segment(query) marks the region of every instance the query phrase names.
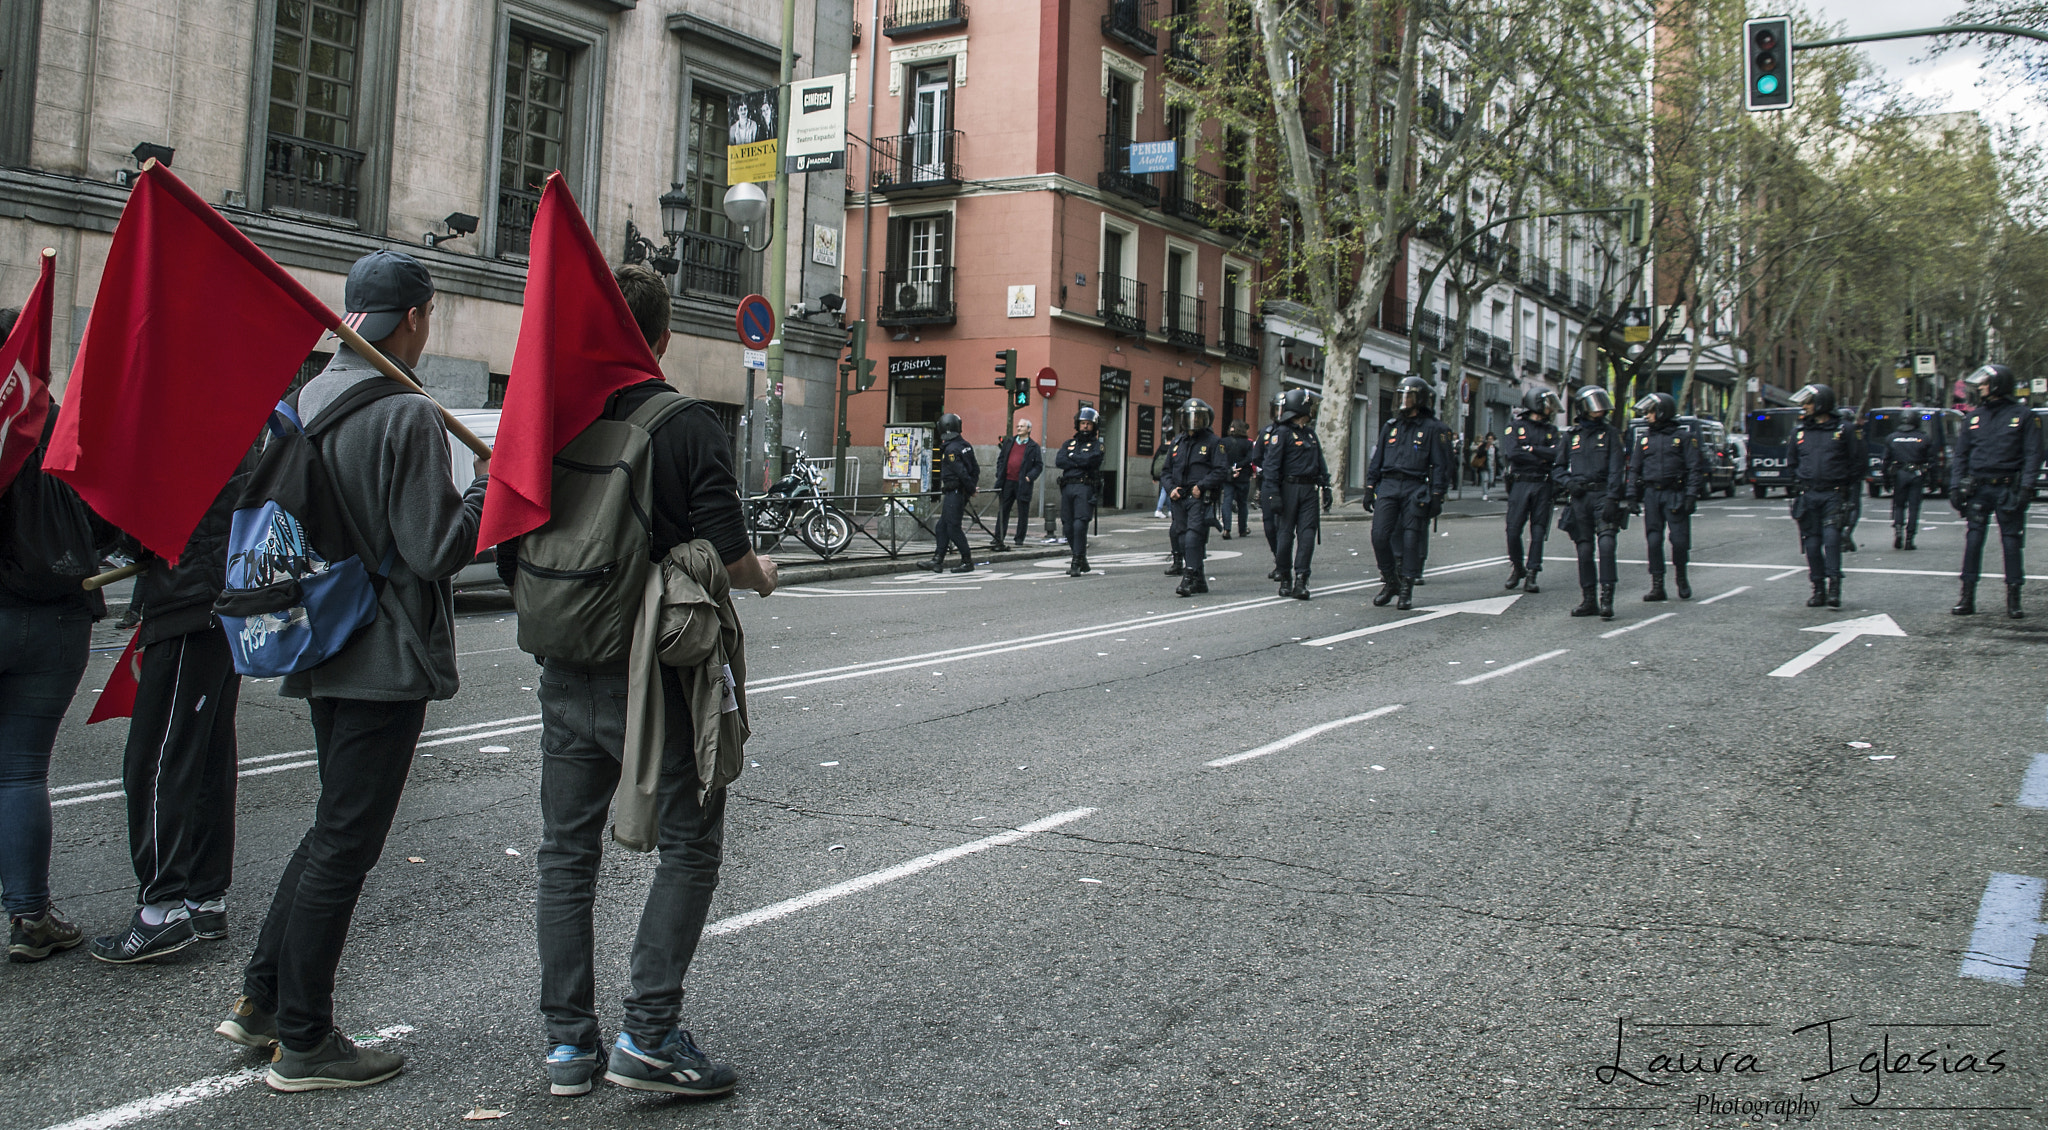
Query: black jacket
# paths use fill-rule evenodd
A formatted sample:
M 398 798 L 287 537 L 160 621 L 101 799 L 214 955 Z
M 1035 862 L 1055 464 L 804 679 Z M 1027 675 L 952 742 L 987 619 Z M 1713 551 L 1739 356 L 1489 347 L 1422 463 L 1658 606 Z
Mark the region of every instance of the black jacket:
M 1367 486 L 1376 488 L 1386 474 L 1394 473 L 1427 481 L 1432 494 L 1442 495 L 1448 491 L 1455 477 L 1451 429 L 1425 408 L 1412 417 L 1397 415 L 1385 421 L 1368 467 Z
M 1852 418 L 1837 411 L 1823 422 L 1816 420 L 1802 420 L 1798 433 L 1788 449 L 1788 473 L 1802 488 L 1837 489 L 1862 482 L 1868 467 L 1868 450 L 1860 428 Z
M 972 445 L 958 435 L 941 447 L 935 479 L 937 488 L 942 491 L 954 491 L 972 495 L 978 490 L 980 470 Z
M 2029 498 L 2042 461 L 2042 433 L 2037 419 L 2025 404 L 2003 399 L 1970 409 L 1962 421 L 1951 469 L 1951 490 L 1959 490 L 1964 477 L 2014 478 L 2023 498 Z
M 1705 489 L 1706 461 L 1697 434 L 1673 421 L 1646 427 L 1628 454 L 1626 497 L 1632 501 L 1641 501 L 1646 488 L 1668 489 L 1682 489 L 1688 497 L 1701 497 Z M 1676 488 L 1668 484 L 1681 484 Z
M 1176 439 L 1170 453 L 1162 483 L 1169 488 L 1198 488 L 1203 498 L 1214 498 L 1228 476 L 1228 468 L 1222 444 L 1211 430 L 1206 429 L 1185 433 Z
M 1020 482 L 1027 485 L 1033 484 L 1043 471 L 1042 452 L 1041 446 L 1031 439 L 1022 441 L 1027 445 L 1020 470 Z M 1010 454 L 1017 441 L 1015 435 L 1006 437 L 999 443 L 996 464 L 996 482 L 998 486 L 1008 481 L 1008 468 Z
M 1622 490 L 1625 478 L 1625 457 L 1621 432 L 1603 418 L 1599 420 L 1582 419 L 1573 425 L 1559 441 L 1555 475 L 1557 484 L 1568 491 L 1593 492 Z
M 1937 441 L 1930 432 L 1922 428 L 1895 431 L 1886 441 L 1881 470 L 1886 477 L 1890 477 L 1901 467 L 1917 473 L 1925 470 L 1931 463 L 1938 449 Z
M 1559 429 L 1553 422 L 1533 420 L 1524 414 L 1506 429 L 1501 448 L 1501 457 L 1509 472 L 1518 479 L 1549 479 L 1555 463 Z
M 1098 478 L 1105 453 L 1101 437 L 1097 435 L 1085 437 L 1077 436 L 1069 439 L 1056 454 L 1055 465 L 1063 472 L 1061 482 L 1066 483 L 1094 483 Z
M 1306 478 L 1315 486 L 1329 486 L 1327 466 L 1317 437 L 1312 427 L 1298 427 L 1282 424 L 1276 426 L 1275 435 L 1261 469 L 1261 489 L 1277 491 L 1285 483 Z
M 1238 436 L 1228 436 L 1222 440 L 1226 459 L 1230 467 L 1230 477 L 1237 484 L 1248 484 L 1252 479 L 1256 468 L 1258 448 L 1249 438 Z

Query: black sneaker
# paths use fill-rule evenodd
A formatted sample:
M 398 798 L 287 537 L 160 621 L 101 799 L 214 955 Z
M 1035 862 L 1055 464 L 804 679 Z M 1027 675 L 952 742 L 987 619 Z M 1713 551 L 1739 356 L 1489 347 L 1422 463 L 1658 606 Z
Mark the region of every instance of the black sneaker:
M 275 1014 L 258 1006 L 250 997 L 244 995 L 237 998 L 228 1018 L 215 1027 L 215 1032 L 231 1042 L 241 1046 L 256 1049 L 270 1049 L 278 1044 Z
M 295 1052 L 279 1044 L 264 1080 L 272 1089 L 285 1092 L 361 1087 L 375 1084 L 393 1077 L 404 1068 L 403 1056 L 375 1048 L 360 1048 L 336 1029 L 317 1048 L 309 1052 Z
M 695 1045 L 689 1033 L 678 1028 L 670 1033 L 659 1048 L 651 1052 L 642 1050 L 628 1033 L 622 1032 L 617 1037 L 605 1076 L 608 1081 L 632 1089 L 699 1096 L 714 1096 L 729 1093 L 736 1086 L 737 1074 L 731 1067 L 713 1061 Z
M 214 900 L 195 907 L 187 903 L 194 935 L 201 940 L 218 940 L 227 937 L 228 931 L 224 900 Z
M 58 951 L 76 947 L 84 941 L 84 935 L 78 927 L 63 916 L 51 905 L 39 916 L 10 916 L 9 961 L 25 963 L 43 960 Z
M 155 926 L 147 925 L 138 909 L 132 918 L 129 930 L 124 933 L 93 938 L 90 950 L 92 958 L 108 963 L 125 964 L 145 962 L 177 952 L 197 941 L 190 915 L 182 914 Z
M 557 1096 L 575 1096 L 587 1094 L 592 1088 L 593 1077 L 605 1068 L 607 1060 L 606 1049 L 601 1045 L 590 1048 L 580 1048 L 566 1043 L 555 1047 L 546 1058 L 545 1064 L 550 1086 L 550 1093 Z

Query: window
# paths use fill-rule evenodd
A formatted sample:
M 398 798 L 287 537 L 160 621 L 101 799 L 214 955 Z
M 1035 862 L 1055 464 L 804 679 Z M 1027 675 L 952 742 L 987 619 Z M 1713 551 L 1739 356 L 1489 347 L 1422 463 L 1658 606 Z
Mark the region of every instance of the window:
M 1226 128 L 1223 140 L 1222 152 L 1223 206 L 1228 213 L 1242 214 L 1247 206 L 1246 185 L 1249 151 L 1248 134 L 1239 130 Z
M 704 84 L 691 85 L 683 153 L 682 186 L 690 202 L 680 243 L 678 283 L 684 291 L 696 291 L 737 299 L 745 292 L 745 251 L 723 210 L 723 196 L 728 187 L 726 156 L 729 94 Z
M 497 246 L 500 254 L 526 254 L 532 221 L 546 176 L 563 166 L 568 138 L 571 48 L 516 29 L 508 38 L 498 187 Z
M 951 324 L 954 320 L 954 306 L 951 291 L 951 213 L 890 217 L 888 266 L 885 270 L 880 322 L 885 325 Z
M 951 59 L 933 65 L 916 67 L 911 74 L 913 96 L 905 102 L 905 137 L 902 152 L 907 178 L 912 184 L 957 179 L 949 174 L 952 143 L 952 105 L 953 73 Z
M 0 0 L 0 166 L 27 165 L 31 149 L 39 25 L 40 0 Z
M 1108 77 L 1106 101 L 1106 132 L 1120 151 L 1127 148 L 1134 134 L 1134 87 L 1130 80 L 1121 75 L 1113 74 Z
M 276 0 L 263 189 L 263 208 L 357 221 L 359 214 L 358 182 L 365 154 L 354 147 L 358 80 L 363 28 L 361 0 Z
M 1146 287 L 1134 279 L 1137 247 L 1136 231 L 1111 225 L 1105 222 L 1101 241 L 1102 257 L 1100 266 L 1098 314 L 1109 328 L 1119 333 L 1143 335 L 1146 324 Z

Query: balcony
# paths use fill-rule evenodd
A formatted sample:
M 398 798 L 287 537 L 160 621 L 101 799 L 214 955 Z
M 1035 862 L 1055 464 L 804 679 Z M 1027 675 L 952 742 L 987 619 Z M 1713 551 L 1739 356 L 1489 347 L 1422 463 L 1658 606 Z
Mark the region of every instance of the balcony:
M 1573 282 L 1572 277 L 1566 270 L 1559 269 L 1553 272 L 1551 280 L 1551 292 L 1558 300 L 1569 302 L 1573 293 Z
M 1121 335 L 1142 336 L 1146 331 L 1145 308 L 1147 292 L 1146 284 L 1132 279 L 1106 274 L 1100 277 L 1100 298 L 1098 314 L 1108 328 Z
M 497 254 L 501 256 L 524 256 L 528 254 L 533 221 L 540 199 L 540 193 L 500 188 L 498 195 L 498 206 L 496 222 Z
M 1182 168 L 1176 172 L 1160 175 L 1163 185 L 1158 206 L 1163 213 L 1206 227 L 1215 227 L 1217 220 L 1218 185 L 1214 177 L 1188 168 Z
M 1259 344 L 1260 324 L 1249 311 L 1225 308 L 1221 313 L 1222 348 L 1230 359 L 1256 364 L 1259 356 Z
M 1442 315 L 1434 311 L 1425 309 L 1417 311 L 1414 321 L 1414 333 L 1417 340 L 1423 345 L 1432 349 L 1441 349 L 1443 344 L 1444 328 L 1444 320 Z
M 965 26 L 968 20 L 969 8 L 962 0 L 887 0 L 881 19 L 883 35 L 893 38 L 908 36 L 944 29 Z
M 267 139 L 263 207 L 267 211 L 286 211 L 353 223 L 358 219 L 359 191 L 357 183 L 365 153 L 273 133 Z
M 1378 328 L 1395 335 L 1406 335 L 1410 328 L 1407 320 L 1405 303 L 1388 298 L 1382 301 L 1376 321 Z
M 1203 61 L 1195 46 L 1199 35 L 1189 26 L 1172 32 L 1164 59 L 1165 69 L 1169 75 L 1184 80 L 1197 78 L 1203 70 Z
M 962 181 L 960 155 L 964 134 L 958 130 L 922 132 L 879 138 L 874 146 L 874 164 L 870 185 L 872 191 L 885 196 L 957 187 Z
M 1574 284 L 1574 303 L 1579 309 L 1589 312 L 1593 310 L 1595 305 L 1595 297 L 1593 289 L 1589 283 L 1581 281 Z
M 1132 139 L 1111 134 L 1101 136 L 1104 144 L 1104 166 L 1098 177 L 1098 187 L 1136 201 L 1148 207 L 1157 207 L 1160 197 L 1159 190 L 1152 182 L 1149 174 L 1134 174 L 1129 172 Z
M 1526 268 L 1522 276 L 1523 282 L 1538 293 L 1546 291 L 1551 271 L 1551 265 L 1546 258 L 1533 256 L 1524 260 Z
M 687 231 L 682 234 L 678 254 L 680 284 L 684 290 L 736 299 L 746 294 L 743 278 L 746 249 L 740 241 L 711 236 L 700 232 Z
M 929 267 L 892 268 L 883 273 L 884 284 L 878 321 L 883 326 L 951 325 L 955 320 L 955 305 L 952 292 L 952 267 Z
M 1523 343 L 1521 367 L 1525 373 L 1534 374 L 1542 368 L 1543 349 L 1540 340 L 1534 337 L 1524 337 Z
M 1109 6 L 1100 23 L 1105 36 L 1122 42 L 1145 55 L 1157 54 L 1157 35 L 1154 29 L 1156 17 L 1156 0 L 1108 0 Z
M 1205 301 L 1190 295 L 1169 291 L 1164 294 L 1163 311 L 1163 325 L 1168 342 L 1178 348 L 1199 351 L 1205 347 Z
M 1488 344 L 1488 358 L 1486 363 L 1489 368 L 1505 373 L 1512 368 L 1512 352 L 1511 343 L 1505 338 L 1489 335 Z

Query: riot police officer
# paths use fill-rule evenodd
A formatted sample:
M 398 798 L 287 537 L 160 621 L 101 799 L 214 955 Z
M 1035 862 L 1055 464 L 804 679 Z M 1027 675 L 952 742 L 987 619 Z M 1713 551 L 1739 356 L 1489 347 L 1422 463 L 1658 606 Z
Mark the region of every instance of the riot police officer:
M 950 571 L 957 574 L 973 572 L 973 564 L 971 552 L 962 521 L 967 500 L 977 491 L 980 471 L 972 446 L 962 438 L 962 420 L 956 413 L 945 413 L 936 421 L 941 445 L 935 477 L 941 494 L 941 515 L 936 531 L 937 545 L 934 557 L 921 566 L 935 573 L 943 569 L 948 546 L 957 547 L 962 562 Z
M 1060 515 L 1070 551 L 1069 576 L 1082 576 L 1090 571 L 1086 555 L 1087 529 L 1093 517 L 1104 453 L 1103 442 L 1098 434 L 1099 414 L 1093 407 L 1083 406 L 1074 417 L 1075 435 L 1059 449 L 1054 462 L 1061 473 Z
M 1838 410 L 1834 392 L 1828 384 L 1808 384 L 1793 394 L 1792 401 L 1801 407 L 1800 429 L 1789 449 L 1788 470 L 1793 481 L 1792 514 L 1798 525 L 1808 563 L 1811 592 L 1807 607 L 1840 607 L 1841 554 L 1852 501 L 1860 495 L 1868 463 L 1867 444 L 1853 418 Z
M 1230 465 L 1221 517 L 1222 532 L 1225 540 L 1230 540 L 1234 513 L 1238 538 L 1248 537 L 1249 492 L 1254 488 L 1256 447 L 1248 437 L 1248 423 L 1242 419 L 1230 422 L 1227 435 L 1223 440 L 1225 457 Z
M 1643 397 L 1634 409 L 1648 421 L 1641 437 L 1629 452 L 1625 491 L 1631 512 L 1643 514 L 1651 588 L 1642 599 L 1647 602 L 1665 602 L 1664 553 L 1667 530 L 1678 598 L 1690 599 L 1692 593 L 1686 572 L 1690 545 L 1690 519 L 1704 490 L 1707 470 L 1703 448 L 1694 432 L 1678 424 L 1676 399 L 1662 391 Z
M 1272 451 L 1261 470 L 1262 492 L 1271 492 L 1279 499 L 1275 511 L 1278 534 L 1276 559 L 1289 563 L 1277 595 L 1309 600 L 1308 580 L 1320 524 L 1319 500 L 1329 489 L 1329 473 L 1312 421 L 1315 395 L 1304 389 L 1289 389 L 1278 412 L 1279 422 Z
M 1382 607 L 1398 596 L 1401 611 L 1413 608 L 1413 586 L 1421 576 L 1426 555 L 1428 522 L 1439 514 L 1455 473 L 1450 429 L 1433 414 L 1434 389 L 1423 379 L 1411 375 L 1402 379 L 1394 393 L 1395 416 L 1384 425 L 1369 464 L 1363 506 L 1373 515 L 1371 538 L 1383 588 L 1371 603 Z
M 1221 442 L 1211 429 L 1215 413 L 1201 399 L 1190 399 L 1180 408 L 1181 430 L 1173 445 L 1162 482 L 1166 483 L 1173 517 L 1171 531 L 1176 547 L 1170 574 L 1177 573 L 1182 577 L 1175 594 L 1184 597 L 1208 591 L 1204 566 L 1211 512 L 1229 470 Z
M 1278 504 L 1278 493 L 1265 489 L 1263 473 L 1256 478 L 1259 491 L 1258 503 L 1261 515 L 1263 531 L 1274 563 L 1266 579 L 1277 581 L 1282 579 L 1290 566 L 1280 560 L 1278 552 L 1278 531 L 1275 510 Z M 1272 419 L 1262 431 L 1254 445 L 1254 462 L 1262 469 L 1273 450 L 1274 438 L 1280 426 L 1279 414 L 1286 394 L 1277 391 L 1272 400 Z
M 2022 619 L 2021 589 L 2024 579 L 2023 544 L 2027 513 L 2042 458 L 2042 435 L 2039 423 L 2027 406 L 2016 399 L 2016 377 L 2004 364 L 1988 364 L 1966 377 L 1973 403 L 1962 423 L 1951 467 L 1950 501 L 1967 520 L 1961 575 L 1961 592 L 1953 614 L 1971 615 L 1991 516 L 1996 515 L 2002 546 L 2008 617 Z
M 1891 513 L 1894 530 L 1893 549 L 1914 550 L 1925 477 L 1937 448 L 1930 436 L 1920 428 L 1920 412 L 1909 408 L 1902 412 L 1886 445 L 1882 463 L 1882 475 L 1892 491 Z
M 1543 565 L 1544 546 L 1554 507 L 1553 471 L 1559 430 L 1553 421 L 1559 402 L 1554 392 L 1531 387 L 1523 393 L 1520 419 L 1506 429 L 1502 447 L 1503 461 L 1507 469 L 1508 505 L 1506 520 L 1506 546 L 1512 569 L 1505 587 L 1511 590 L 1521 586 L 1530 594 L 1539 593 L 1538 577 Z M 1525 557 L 1523 535 L 1527 529 L 1528 547 Z
M 1566 502 L 1559 525 L 1575 542 L 1582 602 L 1569 613 L 1574 617 L 1595 616 L 1610 620 L 1613 615 L 1613 592 L 1617 582 L 1615 558 L 1617 533 L 1627 524 L 1621 496 L 1625 487 L 1624 439 L 1610 418 L 1614 403 L 1605 388 L 1588 385 L 1573 395 L 1578 415 L 1559 445 L 1553 477 Z

